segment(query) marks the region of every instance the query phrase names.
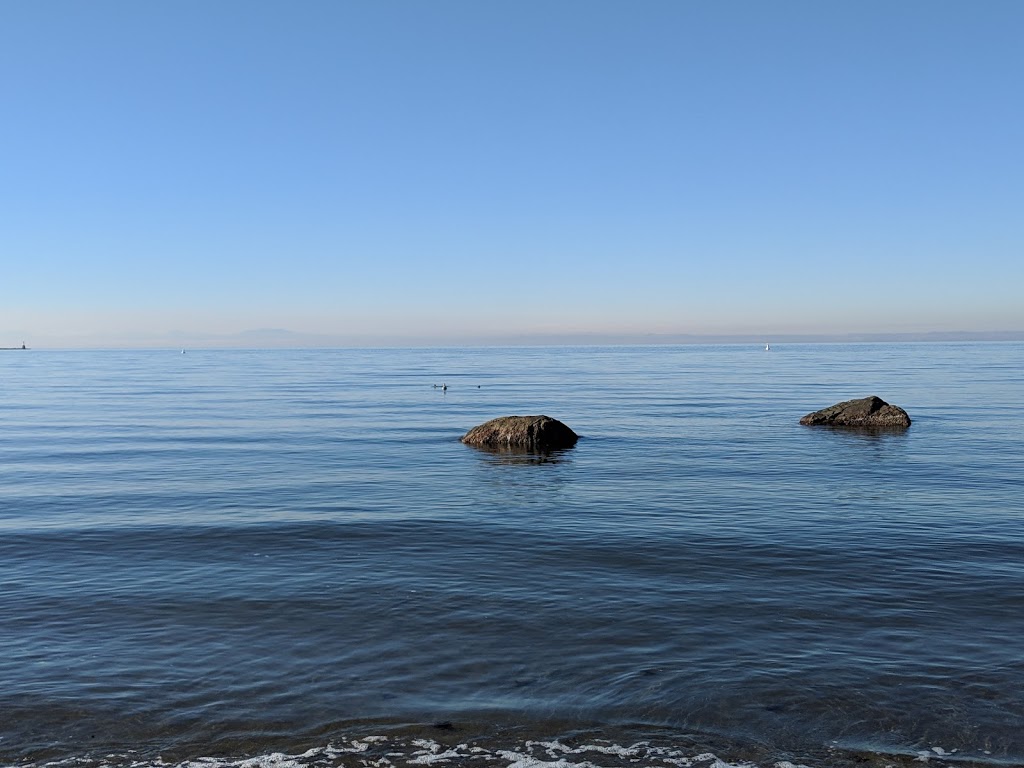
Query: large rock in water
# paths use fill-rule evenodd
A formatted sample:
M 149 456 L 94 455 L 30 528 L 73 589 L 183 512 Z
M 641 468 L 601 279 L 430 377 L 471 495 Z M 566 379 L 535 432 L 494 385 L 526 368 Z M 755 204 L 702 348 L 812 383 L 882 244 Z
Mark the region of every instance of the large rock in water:
M 911 423 L 909 415 L 902 409 L 887 403 L 877 396 L 870 396 L 865 398 L 845 401 L 807 415 L 800 419 L 800 424 L 879 429 L 907 428 Z
M 544 415 L 534 416 L 509 416 L 496 418 L 471 429 L 461 438 L 461 442 L 474 446 L 495 449 L 537 450 L 544 451 L 572 447 L 577 441 L 578 437 L 576 433 L 562 422 Z

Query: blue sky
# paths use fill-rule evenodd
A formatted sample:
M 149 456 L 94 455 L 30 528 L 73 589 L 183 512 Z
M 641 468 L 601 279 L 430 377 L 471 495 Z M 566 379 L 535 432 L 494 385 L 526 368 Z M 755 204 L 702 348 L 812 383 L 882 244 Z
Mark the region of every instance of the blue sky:
M 691 1 L 344 2 L 0 0 L 0 342 L 74 346 L 212 344 L 261 339 L 251 329 L 288 329 L 295 340 L 456 343 L 534 334 L 556 340 L 576 333 L 752 334 L 1024 330 L 1024 2 L 701 2 Z

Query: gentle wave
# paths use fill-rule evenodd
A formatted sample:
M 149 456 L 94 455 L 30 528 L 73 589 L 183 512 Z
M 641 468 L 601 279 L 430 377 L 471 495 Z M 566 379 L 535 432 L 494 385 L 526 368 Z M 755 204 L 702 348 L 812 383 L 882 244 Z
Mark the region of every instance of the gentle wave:
M 1011 345 L 804 345 L 764 350 L 738 347 L 359 351 L 38 353 L 0 360 L 0 710 L 0 759 L 19 764 L 63 759 L 145 765 L 256 760 L 395 766 L 415 761 L 517 765 L 522 761 L 663 765 L 680 760 L 831 765 L 929 760 L 936 764 L 1023 764 L 1024 508 L 1020 495 L 1024 345 Z M 507 413 L 545 413 L 565 420 L 583 436 L 574 449 L 550 455 L 492 454 L 461 445 L 458 437 L 473 424 Z M 873 393 L 909 408 L 915 424 L 903 434 L 850 433 L 801 427 L 800 415 L 839 400 Z M 629 749 L 648 738 L 621 725 L 639 722 L 662 738 L 631 755 L 540 746 L 529 741 Z M 378 729 L 376 723 L 455 721 L 456 731 Z M 357 721 L 365 752 L 330 752 Z

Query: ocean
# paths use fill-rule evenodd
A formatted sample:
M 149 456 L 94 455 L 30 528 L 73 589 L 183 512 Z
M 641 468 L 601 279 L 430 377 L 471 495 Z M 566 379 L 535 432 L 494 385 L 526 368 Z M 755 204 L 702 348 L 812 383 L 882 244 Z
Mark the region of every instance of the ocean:
M 0 351 L 0 765 L 110 767 L 486 766 L 497 768 L 800 766 L 1024 766 L 1024 343 L 921 343 L 607 347 L 445 349 Z M 547 414 L 582 436 L 574 448 L 545 455 L 488 453 L 459 443 L 463 432 L 498 415 Z M 909 411 L 914 424 L 903 432 L 864 433 L 800 426 L 799 417 L 836 402 L 874 394 Z

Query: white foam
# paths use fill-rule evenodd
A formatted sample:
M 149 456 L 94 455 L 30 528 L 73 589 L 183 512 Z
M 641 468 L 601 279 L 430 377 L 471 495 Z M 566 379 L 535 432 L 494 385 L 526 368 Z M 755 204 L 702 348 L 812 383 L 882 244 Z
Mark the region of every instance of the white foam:
M 385 737 L 372 736 L 361 739 L 354 739 L 349 741 L 347 746 L 337 746 L 331 745 L 324 749 L 324 753 L 332 757 L 341 754 L 349 754 L 365 752 L 374 743 L 381 741 L 386 741 Z M 308 755 L 315 753 L 315 749 L 304 754 Z
M 568 754 L 581 754 L 592 752 L 630 758 L 640 756 L 645 748 L 649 748 L 649 742 L 640 742 L 628 747 L 617 745 L 603 745 L 593 744 L 572 748 L 556 740 L 552 742 L 526 741 L 526 747 L 539 746 L 545 748 L 551 756 L 555 756 L 554 752 L 562 752 Z
M 422 748 L 412 754 L 417 756 L 407 761 L 410 764 L 430 765 L 436 763 L 442 763 L 459 758 L 467 758 L 473 755 L 491 754 L 486 750 L 476 747 L 471 748 L 463 743 L 442 752 L 442 746 L 433 740 L 423 739 L 414 739 L 411 744 Z
M 574 762 L 563 759 L 559 759 L 554 761 L 544 761 L 526 754 L 510 751 L 499 750 L 495 753 L 504 759 L 512 761 L 508 764 L 508 768 L 598 768 L 591 763 L 587 762 Z
M 572 746 L 559 740 L 529 741 L 510 744 L 506 749 L 490 749 L 465 743 L 449 746 L 428 738 L 406 739 L 372 735 L 359 738 L 344 739 L 296 754 L 278 752 L 233 759 L 202 756 L 175 763 L 160 759 L 141 760 L 134 753 L 111 755 L 104 759 L 78 757 L 17 768 L 80 768 L 84 766 L 104 768 L 333 768 L 351 761 L 362 768 L 399 768 L 405 765 L 441 767 L 454 764 L 470 768 L 615 768 L 628 762 L 640 768 L 757 768 L 756 764 L 748 762 L 728 762 L 709 752 L 694 754 L 672 747 L 660 747 L 645 741 L 624 745 L 604 741 Z M 918 753 L 917 759 L 925 763 L 932 757 L 952 754 L 939 746 Z M 785 761 L 772 763 L 772 768 L 810 768 Z
M 418 764 L 429 765 L 442 762 L 447 762 L 452 759 L 469 756 L 461 750 L 467 750 L 467 745 L 461 744 L 453 748 L 440 753 L 437 749 L 427 752 L 419 756 L 408 761 L 411 764 Z

